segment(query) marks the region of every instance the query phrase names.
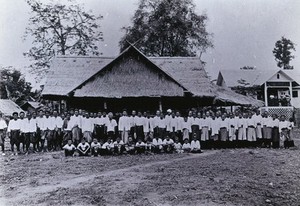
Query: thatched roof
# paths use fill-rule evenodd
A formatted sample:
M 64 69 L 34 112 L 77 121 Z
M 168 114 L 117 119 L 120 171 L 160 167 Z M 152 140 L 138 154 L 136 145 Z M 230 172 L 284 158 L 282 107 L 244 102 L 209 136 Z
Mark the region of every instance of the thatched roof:
M 0 99 L 0 112 L 6 116 L 12 116 L 13 111 L 14 112 L 18 112 L 18 113 L 22 111 L 23 111 L 16 103 L 11 100 L 7 99 Z
M 100 70 L 106 65 L 111 62 L 115 58 L 107 57 L 88 57 L 78 56 L 74 57 L 66 56 L 58 56 L 60 57 L 55 57 L 51 64 L 50 69 L 47 75 L 46 80 L 43 91 L 42 90 L 42 95 L 66 96 L 80 84 Z
M 42 95 L 46 96 L 50 95 L 57 96 L 94 97 L 103 97 L 108 98 L 150 96 L 184 96 L 188 93 L 195 97 L 209 97 L 229 104 L 250 105 L 249 97 L 238 94 L 228 89 L 223 93 L 223 89 L 211 83 L 204 68 L 199 58 L 195 57 L 147 57 L 138 50 L 134 46 L 130 46 L 116 58 L 92 57 L 56 57 L 53 61 Z M 163 78 L 156 85 L 152 81 L 147 87 L 148 75 L 152 76 L 152 72 L 156 72 L 156 79 Z M 145 68 L 152 71 L 144 74 Z M 143 78 L 136 78 L 139 72 Z M 131 73 L 130 80 L 126 72 Z M 117 75 L 121 70 L 121 75 Z

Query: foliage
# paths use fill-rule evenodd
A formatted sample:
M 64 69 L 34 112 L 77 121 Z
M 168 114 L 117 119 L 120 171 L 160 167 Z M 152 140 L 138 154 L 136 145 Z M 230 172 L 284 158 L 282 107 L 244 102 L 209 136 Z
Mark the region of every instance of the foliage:
M 205 14 L 199 15 L 195 13 L 195 6 L 191 0 L 140 0 L 138 8 L 135 12 L 132 22 L 133 26 L 125 27 L 124 26 L 125 34 L 119 43 L 121 52 L 129 46 L 129 42 L 135 44 L 146 56 L 193 56 L 200 55 L 213 45 L 211 39 L 212 34 L 208 33 L 206 29 L 207 15 Z
M 294 57 L 292 54 L 292 51 L 295 51 L 295 44 L 290 40 L 284 37 L 282 37 L 280 41 L 279 39 L 275 44 L 275 48 L 273 49 L 273 53 L 277 62 L 277 66 L 284 69 L 293 69 L 293 66 L 290 65 L 290 61 L 295 58 Z
M 48 3 L 41 2 L 37 0 L 25 0 L 31 9 L 32 15 L 29 20 L 29 25 L 26 30 L 24 38 L 33 37 L 32 48 L 23 54 L 35 62 L 31 66 L 31 71 L 41 76 L 45 75 L 48 70 L 50 61 L 54 55 L 64 55 L 68 54 L 77 55 L 86 55 L 88 54 L 99 55 L 99 49 L 96 43 L 103 40 L 102 32 L 99 31 L 99 22 L 103 17 L 92 14 L 92 11 L 85 11 L 83 6 L 76 4 L 72 1 L 69 1 L 70 5 L 64 5 L 58 2 L 54 4 L 53 0 Z
M 30 83 L 25 81 L 25 79 L 22 75 L 21 72 L 11 67 L 3 67 L 1 68 L 0 69 L 0 84 L 0 98 L 5 99 L 10 99 L 20 105 L 21 104 L 25 101 L 29 100 L 32 93 L 31 92 L 31 85 Z
M 244 66 L 239 69 L 243 70 L 254 70 L 256 68 L 253 66 Z

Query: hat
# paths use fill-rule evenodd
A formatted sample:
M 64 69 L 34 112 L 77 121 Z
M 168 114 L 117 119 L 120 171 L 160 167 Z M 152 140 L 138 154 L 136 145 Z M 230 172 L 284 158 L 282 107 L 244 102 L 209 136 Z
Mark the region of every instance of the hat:
M 167 112 L 170 113 L 173 111 L 170 109 L 168 109 Z

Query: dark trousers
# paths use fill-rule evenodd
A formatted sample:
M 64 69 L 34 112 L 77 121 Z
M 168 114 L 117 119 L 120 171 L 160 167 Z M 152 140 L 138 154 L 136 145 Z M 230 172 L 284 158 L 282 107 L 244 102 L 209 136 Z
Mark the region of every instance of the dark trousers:
M 124 153 L 125 149 L 125 146 L 123 145 L 119 146 L 115 146 L 114 149 L 114 154 L 120 155 Z
M 145 153 L 145 147 L 137 147 L 136 148 L 135 147 L 136 151 L 137 154 L 141 154 Z
M 20 150 L 20 142 L 19 138 L 20 134 L 19 130 L 12 130 L 10 133 L 10 137 L 11 151 L 14 152 L 14 145 L 16 145 L 18 153 Z
M 139 138 L 144 139 L 143 125 L 142 127 L 142 125 L 140 126 L 136 126 L 136 133 L 138 140 Z
M 71 150 L 65 150 L 67 149 L 64 150 L 66 158 L 68 156 L 73 156 L 73 155 L 75 151 L 75 149 Z
M 100 155 L 100 148 L 96 147 L 92 147 L 94 148 L 91 148 L 91 153 L 93 156 L 97 156 Z

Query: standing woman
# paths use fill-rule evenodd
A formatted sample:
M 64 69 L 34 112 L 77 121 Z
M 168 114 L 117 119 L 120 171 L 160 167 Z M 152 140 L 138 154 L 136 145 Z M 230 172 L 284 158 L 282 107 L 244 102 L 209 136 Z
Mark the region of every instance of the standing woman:
M 279 148 L 280 144 L 279 128 L 279 119 L 278 119 L 276 114 L 273 114 L 272 117 L 273 118 L 272 121 L 272 147 L 275 148 Z

